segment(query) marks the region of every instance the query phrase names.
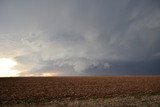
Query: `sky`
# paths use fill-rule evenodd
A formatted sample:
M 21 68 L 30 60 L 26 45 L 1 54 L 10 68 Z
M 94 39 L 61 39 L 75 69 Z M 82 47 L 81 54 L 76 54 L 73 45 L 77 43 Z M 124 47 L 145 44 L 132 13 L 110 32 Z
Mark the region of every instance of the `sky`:
M 160 0 L 0 0 L 0 61 L 2 62 L 4 58 L 12 60 L 16 63 L 10 70 L 12 72 L 9 76 L 13 76 L 12 73 L 18 70 L 17 76 L 70 76 L 111 75 L 160 75 Z M 4 76 L 1 74 L 9 71 L 5 70 L 0 72 L 0 76 Z

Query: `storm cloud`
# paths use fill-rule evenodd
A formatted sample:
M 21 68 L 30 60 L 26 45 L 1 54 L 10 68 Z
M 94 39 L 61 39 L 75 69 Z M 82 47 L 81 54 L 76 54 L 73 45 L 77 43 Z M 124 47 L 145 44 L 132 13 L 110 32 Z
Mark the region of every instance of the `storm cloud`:
M 13 57 L 19 64 L 15 67 L 22 72 L 20 76 L 48 73 L 56 73 L 60 75 L 130 75 L 143 74 L 141 75 L 150 74 L 160 74 L 159 70 L 160 60 L 160 4 L 159 0 L 1 0 L 0 3 L 0 57 Z

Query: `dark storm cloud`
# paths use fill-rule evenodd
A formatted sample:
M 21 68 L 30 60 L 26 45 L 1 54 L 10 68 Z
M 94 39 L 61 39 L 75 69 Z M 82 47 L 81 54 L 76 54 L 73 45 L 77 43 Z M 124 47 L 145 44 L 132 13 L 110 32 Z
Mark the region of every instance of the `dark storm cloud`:
M 159 61 L 160 45 L 160 2 L 157 0 L 52 0 L 31 0 L 27 1 L 21 0 L 16 0 L 2 1 L 3 2 L 0 6 L 0 15 L 1 13 L 0 22 L 0 49 L 3 50 L 0 54 L 1 57 L 13 56 L 19 64 L 16 68 L 24 71 L 29 74 L 49 72 L 59 72 L 65 75 L 88 75 L 92 74 L 96 75 L 125 74 L 152 74 L 157 73 L 159 68 L 153 69 L 159 65 L 158 59 Z M 144 68 L 149 66 L 150 69 Z M 156 60 L 156 64 L 152 63 Z
M 87 72 L 85 72 L 86 74 L 84 75 L 118 75 L 116 76 L 121 75 L 159 75 L 160 64 L 160 60 L 151 60 L 149 61 L 118 61 L 110 62 L 111 66 L 112 65 L 109 69 L 105 69 L 105 68 L 99 66 L 97 67 L 94 66 L 93 68 L 88 68 Z

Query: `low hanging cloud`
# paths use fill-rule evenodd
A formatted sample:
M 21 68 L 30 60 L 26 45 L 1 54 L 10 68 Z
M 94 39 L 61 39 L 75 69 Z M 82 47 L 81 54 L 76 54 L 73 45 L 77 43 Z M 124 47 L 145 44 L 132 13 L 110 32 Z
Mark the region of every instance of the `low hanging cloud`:
M 24 0 L 6 1 L 2 0 L 0 3 L 0 42 L 0 57 L 12 57 L 19 63 L 15 68 L 23 72 L 19 75 L 40 75 L 44 73 L 58 73 L 61 75 L 88 75 L 92 74 L 97 75 L 101 74 L 105 75 L 114 74 L 136 74 L 140 73 L 146 69 L 137 65 L 149 61 L 157 60 L 157 56 L 160 51 L 160 4 L 159 0 L 120 0 L 122 1 L 114 0 L 87 0 L 83 1 L 75 0 L 53 0 L 55 1 L 48 0 L 42 1 L 44 0 Z M 149 62 L 145 65 L 150 65 L 151 70 L 143 73 L 152 72 L 153 64 Z M 124 69 L 117 68 L 118 64 Z M 134 62 L 134 67 L 127 68 L 128 66 L 132 66 Z M 126 70 L 129 72 L 122 72 Z M 138 68 L 135 70 L 132 68 Z

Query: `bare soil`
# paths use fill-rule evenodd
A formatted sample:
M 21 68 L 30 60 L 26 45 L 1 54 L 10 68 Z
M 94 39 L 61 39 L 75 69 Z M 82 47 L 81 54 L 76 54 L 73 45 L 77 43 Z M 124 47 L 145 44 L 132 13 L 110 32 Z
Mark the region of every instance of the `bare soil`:
M 144 77 L 146 76 L 140 77 L 141 76 L 137 77 L 22 77 L 0 78 L 0 102 L 2 106 L 32 104 L 30 105 L 39 104 L 49 104 L 54 105 L 56 106 L 54 107 L 61 106 L 68 106 L 74 104 L 80 104 L 84 106 L 86 104 L 98 104 L 95 102 L 102 102 L 102 105 L 106 106 L 108 105 L 112 106 L 116 101 L 120 103 L 119 104 L 114 106 L 117 106 L 124 103 L 125 104 L 130 104 L 134 105 L 130 102 L 132 102 L 135 104 L 148 104 L 148 102 L 150 102 L 149 104 L 154 104 L 159 106 L 160 102 L 160 77 L 156 76 Z

